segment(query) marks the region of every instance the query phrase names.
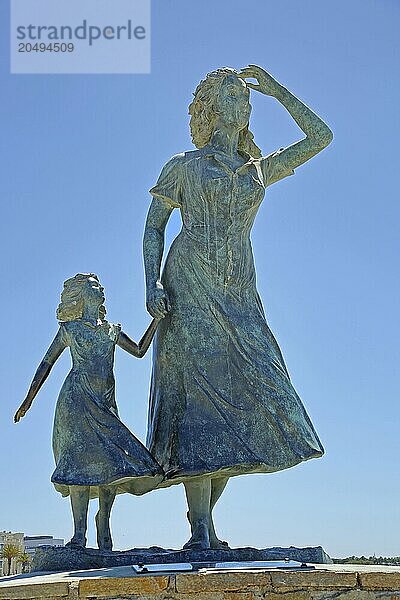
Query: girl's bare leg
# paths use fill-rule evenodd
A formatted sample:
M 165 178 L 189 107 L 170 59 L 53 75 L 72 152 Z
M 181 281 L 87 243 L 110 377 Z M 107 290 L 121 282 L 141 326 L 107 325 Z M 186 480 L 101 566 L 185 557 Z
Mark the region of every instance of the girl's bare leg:
M 205 549 L 210 549 L 209 527 L 210 523 L 211 484 L 211 477 L 204 477 L 204 478 L 191 482 L 184 483 L 189 512 L 188 512 L 192 535 L 188 542 L 184 546 L 184 548 Z
M 95 517 L 97 532 L 97 541 L 99 549 L 106 550 L 112 550 L 112 539 L 110 525 L 110 516 L 116 493 L 116 486 L 101 486 L 99 489 L 99 510 Z
M 85 547 L 87 542 L 86 538 L 87 526 L 87 516 L 89 500 L 89 487 L 83 486 L 70 486 L 70 495 L 74 524 L 74 534 L 71 540 L 67 545 L 72 546 Z

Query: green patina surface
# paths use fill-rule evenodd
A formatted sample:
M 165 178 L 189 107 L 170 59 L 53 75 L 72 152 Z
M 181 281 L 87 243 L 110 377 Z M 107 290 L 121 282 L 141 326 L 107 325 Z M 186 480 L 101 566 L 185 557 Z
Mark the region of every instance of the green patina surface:
M 250 233 L 266 189 L 287 176 L 329 144 L 333 135 L 325 123 L 298 99 L 261 68 L 253 65 L 239 71 L 225 68 L 209 73 L 197 88 L 189 109 L 195 150 L 175 155 L 165 166 L 151 193 L 153 197 L 146 224 L 144 246 L 148 311 L 155 318 L 138 345 L 119 328 L 105 321 L 103 288 L 94 274 L 80 274 L 65 282 L 58 314 L 60 330 L 39 366 L 26 398 L 14 417 L 17 422 L 24 416 L 60 354 L 69 346 L 73 366 L 64 383 L 57 402 L 53 439 L 56 467 L 52 480 L 57 490 L 71 497 L 75 528 L 72 546 L 85 547 L 88 498 L 99 497 L 99 511 L 96 517 L 99 548 L 110 551 L 112 544 L 108 518 L 117 493 L 143 494 L 159 485 L 185 484 L 192 535 L 186 547 L 201 550 L 227 548 L 227 544 L 217 538 L 211 513 L 231 476 L 249 473 L 270 473 L 322 455 L 324 450 L 290 378 L 278 345 L 267 323 L 257 289 Z M 149 415 L 147 450 L 120 421 L 115 400 L 113 366 L 115 345 L 138 357 L 143 356 L 155 335 L 154 356 Z M 305 139 L 263 157 L 249 129 L 250 89 L 277 98 L 304 132 Z M 182 230 L 172 244 L 161 274 L 165 228 L 174 208 L 181 210 Z M 254 77 L 256 84 L 246 81 Z
M 117 345 L 136 357 L 143 357 L 150 344 L 158 323 L 156 319 L 151 323 L 142 340 L 137 344 L 124 333 L 119 325 L 114 325 L 105 320 L 104 293 L 97 276 L 93 274 L 78 274 L 65 282 L 57 315 L 60 322 L 59 330 L 41 362 L 25 399 L 15 416 L 16 423 L 25 415 L 55 363 L 65 349 L 69 348 L 72 360 L 72 367 L 65 380 L 57 400 L 53 432 L 53 448 L 56 467 L 51 479 L 55 487 L 63 496 L 70 496 L 74 525 L 74 536 L 68 545 L 79 549 L 86 545 L 87 516 L 89 499 L 99 497 L 99 510 L 96 516 L 97 538 L 99 548 L 109 551 L 112 547 L 109 519 L 115 496 L 121 493 L 140 495 L 154 489 L 163 478 L 163 471 L 147 450 L 120 420 L 115 399 L 115 383 L 113 370 L 115 349 Z
M 266 188 L 294 172 L 295 168 L 311 158 L 330 143 L 333 135 L 326 124 L 298 99 L 260 67 L 250 66 L 239 72 L 225 68 L 212 72 L 198 85 L 190 108 L 192 137 L 197 149 L 174 156 L 165 166 L 151 192 L 153 199 L 148 215 L 144 239 L 148 310 L 153 316 L 164 317 L 155 338 L 147 446 L 166 473 L 165 486 L 184 481 L 189 507 L 188 517 L 192 528 L 191 547 L 224 547 L 215 534 L 211 513 L 229 477 L 240 474 L 278 471 L 323 454 L 323 448 L 299 397 L 292 385 L 279 347 L 267 324 L 257 288 L 250 233 Z M 263 157 L 249 130 L 250 89 L 275 97 L 288 111 L 305 134 L 305 138 L 290 146 Z M 181 210 L 182 229 L 170 248 L 162 275 L 160 269 L 163 252 L 165 227 L 174 208 Z M 245 82 L 249 78 L 256 78 L 257 84 Z

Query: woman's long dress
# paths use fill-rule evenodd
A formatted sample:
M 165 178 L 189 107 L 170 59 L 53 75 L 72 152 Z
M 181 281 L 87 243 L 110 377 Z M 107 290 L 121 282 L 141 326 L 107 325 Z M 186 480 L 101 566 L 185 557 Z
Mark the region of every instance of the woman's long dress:
M 155 338 L 147 440 L 147 447 L 166 473 L 165 485 L 178 483 L 190 477 L 209 474 L 215 477 L 278 471 L 323 454 L 323 448 L 299 397 L 292 385 L 278 345 L 267 324 L 257 289 L 250 234 L 256 214 L 268 185 L 292 173 L 279 161 L 279 152 L 261 159 L 247 157 L 247 162 L 234 172 L 227 166 L 222 155 L 207 148 L 175 156 L 165 166 L 151 194 L 160 201 L 180 209 L 183 225 L 169 252 L 161 279 L 171 302 L 172 310 L 161 322 Z
M 99 486 L 114 485 L 118 494 L 126 492 L 139 495 L 154 489 L 163 479 L 163 471 L 147 450 L 120 420 L 115 400 L 115 383 L 113 371 L 114 353 L 120 327 L 106 322 L 92 329 L 79 320 L 60 323 L 60 329 L 44 360 L 52 364 L 65 347 L 69 346 L 72 358 L 72 367 L 61 389 L 56 406 L 53 434 L 53 448 L 56 467 L 51 479 L 56 489 L 64 496 L 69 496 L 69 486 L 90 486 L 90 498 L 98 497 Z

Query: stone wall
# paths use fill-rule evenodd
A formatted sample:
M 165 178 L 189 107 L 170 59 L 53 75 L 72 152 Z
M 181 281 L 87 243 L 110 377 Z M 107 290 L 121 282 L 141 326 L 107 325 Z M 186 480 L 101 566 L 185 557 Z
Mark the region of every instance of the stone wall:
M 127 576 L 130 572 L 125 568 L 123 573 L 109 573 L 94 571 L 31 577 L 11 580 L 7 578 L 0 580 L 0 600 L 29 600 L 33 599 L 50 600 L 62 599 L 75 600 L 82 598 L 91 599 L 123 600 L 127 599 L 146 600 L 329 600 L 400 600 L 400 570 L 389 570 L 380 571 L 376 568 L 354 567 L 340 571 L 337 566 L 325 569 L 321 568 L 310 571 L 295 572 L 283 571 L 251 571 L 215 573 L 189 573 L 169 575 L 155 575 Z

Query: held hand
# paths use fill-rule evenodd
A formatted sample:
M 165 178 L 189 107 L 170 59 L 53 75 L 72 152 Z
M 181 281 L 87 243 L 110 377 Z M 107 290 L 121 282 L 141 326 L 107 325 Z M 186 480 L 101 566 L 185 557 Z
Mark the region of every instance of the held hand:
M 256 65 L 248 65 L 248 67 L 243 68 L 239 73 L 239 77 L 243 79 L 252 78 L 257 80 L 258 84 L 250 83 L 246 81 L 246 85 L 250 88 L 260 92 L 267 95 L 274 97 L 278 91 L 281 87 L 279 83 L 266 71 L 262 68 Z
M 14 422 L 16 423 L 20 421 L 20 419 L 24 417 L 26 413 L 29 409 L 31 404 L 25 400 L 17 411 L 14 417 Z
M 165 291 L 161 283 L 157 282 L 155 286 L 147 290 L 147 296 L 146 303 L 147 309 L 151 316 L 157 319 L 163 319 L 170 310 L 170 305 L 169 300 Z

